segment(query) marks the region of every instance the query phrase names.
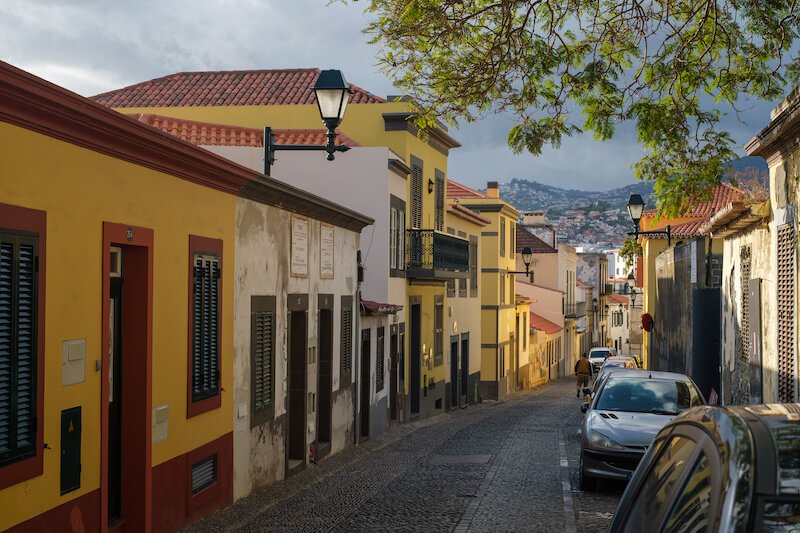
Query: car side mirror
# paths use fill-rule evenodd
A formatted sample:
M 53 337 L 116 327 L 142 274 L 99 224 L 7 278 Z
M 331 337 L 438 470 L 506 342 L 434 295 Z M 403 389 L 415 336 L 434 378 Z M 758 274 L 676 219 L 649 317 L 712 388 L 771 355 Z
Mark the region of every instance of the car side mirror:
M 586 413 L 589 407 L 589 403 L 588 402 L 581 404 L 581 413 Z

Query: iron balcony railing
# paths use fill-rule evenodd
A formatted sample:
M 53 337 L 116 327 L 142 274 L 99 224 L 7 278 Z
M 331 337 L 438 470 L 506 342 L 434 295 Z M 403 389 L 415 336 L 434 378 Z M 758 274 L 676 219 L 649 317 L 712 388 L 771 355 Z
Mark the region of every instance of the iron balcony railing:
M 565 304 L 565 312 L 564 314 L 566 318 L 577 318 L 582 317 L 586 315 L 586 302 L 576 302 L 571 304 Z
M 406 233 L 406 261 L 407 271 L 435 277 L 439 273 L 469 273 L 469 241 L 465 239 L 433 230 L 421 229 L 408 229 Z

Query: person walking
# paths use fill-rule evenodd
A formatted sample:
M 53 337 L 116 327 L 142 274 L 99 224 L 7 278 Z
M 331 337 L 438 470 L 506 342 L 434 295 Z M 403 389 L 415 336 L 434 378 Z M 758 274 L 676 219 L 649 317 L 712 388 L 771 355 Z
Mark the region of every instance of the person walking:
M 581 358 L 576 363 L 574 369 L 577 379 L 577 388 L 576 397 L 580 397 L 582 387 L 588 386 L 589 380 L 592 375 L 592 366 L 588 358 L 588 354 L 584 352 Z

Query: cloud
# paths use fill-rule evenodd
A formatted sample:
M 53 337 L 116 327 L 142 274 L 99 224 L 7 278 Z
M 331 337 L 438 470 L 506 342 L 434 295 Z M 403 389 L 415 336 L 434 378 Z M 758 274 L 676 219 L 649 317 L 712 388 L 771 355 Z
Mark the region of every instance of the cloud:
M 314 67 L 342 69 L 348 80 L 378 95 L 398 94 L 392 83 L 376 68 L 378 47 L 367 44 L 368 37 L 361 32 L 368 20 L 361 3 L 327 5 L 327 0 L 139 0 L 135 1 L 83 0 L 3 0 L 0 4 L 0 58 L 83 95 L 91 95 L 180 71 Z M 566 139 L 559 150 L 547 148 L 539 158 L 525 154 L 514 156 L 506 146 L 506 134 L 514 122 L 513 117 L 499 114 L 450 131 L 464 146 L 451 152 L 449 173 L 469 185 L 484 186 L 487 180 L 506 181 L 515 177 L 534 179 L 553 185 L 589 189 L 607 189 L 634 181 L 631 165 L 642 155 L 631 126 L 623 126 L 614 140 L 601 144 L 586 134 Z M 724 123 L 740 147 L 767 123 L 773 103 L 743 102 L 745 126 L 731 114 Z

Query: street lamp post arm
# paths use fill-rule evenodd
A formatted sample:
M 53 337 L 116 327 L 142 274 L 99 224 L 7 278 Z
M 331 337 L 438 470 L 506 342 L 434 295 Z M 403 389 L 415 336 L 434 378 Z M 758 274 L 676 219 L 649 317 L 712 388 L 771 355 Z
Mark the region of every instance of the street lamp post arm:
M 671 246 L 671 226 L 667 225 L 665 230 L 640 231 L 637 224 L 636 230 L 632 232 L 628 232 L 627 235 L 633 236 L 637 238 L 640 236 L 666 236 L 668 240 L 668 245 Z
M 334 153 L 339 152 L 346 152 L 352 148 L 345 145 L 335 145 L 336 134 L 335 129 L 329 129 L 326 135 L 328 140 L 327 144 L 323 146 L 315 145 L 299 145 L 277 144 L 274 141 L 274 135 L 272 128 L 266 127 L 264 130 L 265 157 L 264 158 L 264 175 L 270 176 L 271 168 L 275 160 L 275 151 L 325 151 L 328 153 L 327 160 L 334 160 Z

